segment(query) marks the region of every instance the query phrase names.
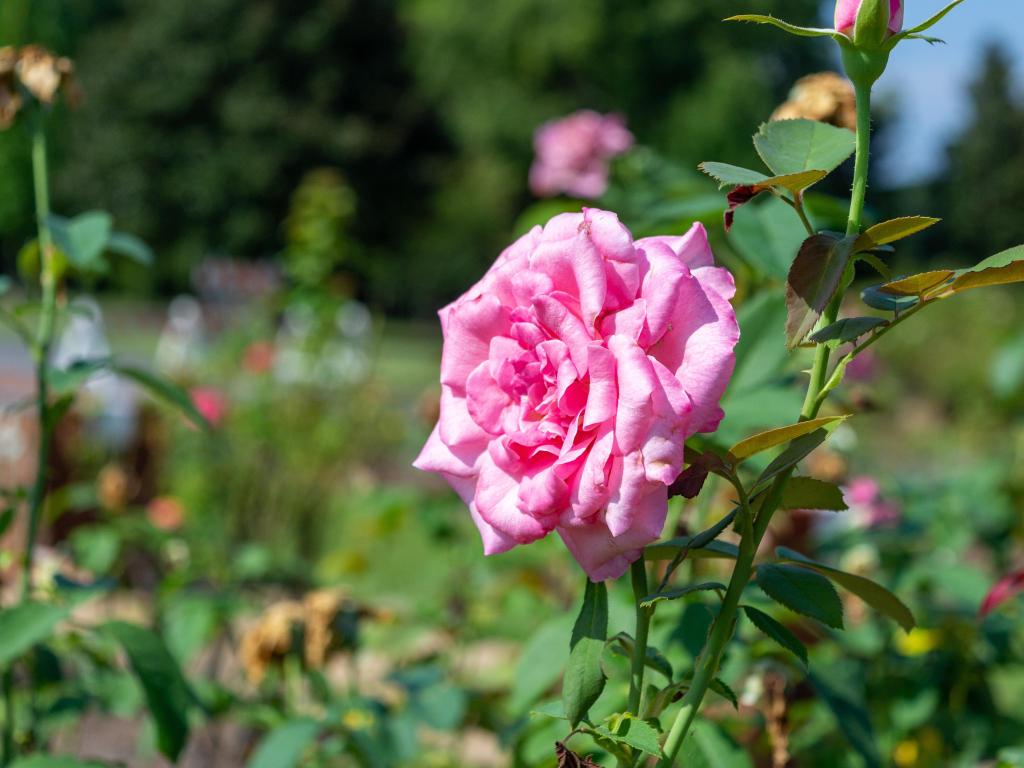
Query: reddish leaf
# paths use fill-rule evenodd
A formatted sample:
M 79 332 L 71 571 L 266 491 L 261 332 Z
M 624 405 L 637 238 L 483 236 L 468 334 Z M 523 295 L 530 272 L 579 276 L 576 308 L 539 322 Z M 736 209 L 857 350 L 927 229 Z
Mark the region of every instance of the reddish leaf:
M 561 742 L 556 742 L 555 747 L 555 752 L 558 762 L 557 764 L 558 768 L 600 768 L 600 766 L 587 757 L 582 757 L 571 751 Z
M 840 287 L 845 271 L 851 260 L 855 238 L 849 237 L 841 239 L 832 234 L 818 234 L 807 239 L 803 244 L 789 272 L 786 300 L 788 317 L 786 326 L 787 346 L 793 348 L 799 345 L 813 330 L 821 315 Z
M 984 598 L 979 611 L 979 616 L 984 617 L 994 611 L 997 607 L 1011 599 L 1018 594 L 1024 591 L 1024 568 L 1011 573 L 996 583 Z

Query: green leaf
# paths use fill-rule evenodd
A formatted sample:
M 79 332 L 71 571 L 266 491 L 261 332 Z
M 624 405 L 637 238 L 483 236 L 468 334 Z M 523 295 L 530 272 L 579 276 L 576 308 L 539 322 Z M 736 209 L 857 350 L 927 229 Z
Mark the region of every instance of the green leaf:
M 974 267 L 960 274 L 949 287 L 949 291 L 954 294 L 977 288 L 1015 283 L 1024 281 L 1024 244 L 999 253 L 983 261 Z
M 848 266 L 853 256 L 853 237 L 838 239 L 829 234 L 818 234 L 807 239 L 801 247 L 789 271 L 786 289 L 787 321 L 786 328 L 787 346 L 792 349 L 800 344 L 812 332 L 820 317 L 839 289 Z
M 177 409 L 196 426 L 210 430 L 210 425 L 198 411 L 188 392 L 171 382 L 143 369 L 121 363 L 113 358 L 98 358 L 89 360 L 78 360 L 66 369 L 54 369 L 50 370 L 51 386 L 55 394 L 71 394 L 95 374 L 105 371 L 112 372 L 133 380 L 156 398 L 163 401 Z
M 732 228 L 729 232 L 729 241 L 744 260 L 760 275 L 784 280 L 788 274 L 794 256 L 807 236 L 806 230 L 788 205 L 775 197 L 771 197 L 744 206 L 742 212 L 736 215 Z
M 143 369 L 128 365 L 112 362 L 109 368 L 114 372 L 132 380 L 143 387 L 153 396 L 176 408 L 190 421 L 196 426 L 208 430 L 212 428 L 209 422 L 200 414 L 188 392 L 172 382 Z
M 298 718 L 284 723 L 273 730 L 263 739 L 256 751 L 246 764 L 246 768 L 292 768 L 298 766 L 304 752 L 317 738 L 319 727 L 315 721 L 307 718 Z
M 800 437 L 795 440 L 777 457 L 773 460 L 758 479 L 755 488 L 760 487 L 765 483 L 783 472 L 787 471 L 795 466 L 825 441 L 832 432 L 828 429 L 819 429 L 814 432 Z
M 36 754 L 23 757 L 16 760 L 11 764 L 9 768 L 106 768 L 104 763 L 92 761 L 83 761 L 71 756 L 51 755 Z
M 709 685 L 709 689 L 731 703 L 734 709 L 739 710 L 739 702 L 736 693 L 721 679 L 716 677 L 712 679 Z
M 740 462 L 757 454 L 774 447 L 788 443 L 798 438 L 821 429 L 833 429 L 840 423 L 846 420 L 849 416 L 837 416 L 833 417 L 823 417 L 794 424 L 760 433 L 741 441 L 730 448 L 729 452 L 736 462 Z
M 808 658 L 806 646 L 785 626 L 767 614 L 751 606 L 743 605 L 742 608 L 753 625 L 764 634 L 783 648 L 794 654 L 802 663 L 805 669 L 808 665 Z
M 570 645 L 570 653 L 563 681 L 563 702 L 566 714 L 573 728 L 583 720 L 604 689 L 606 679 L 601 664 L 607 634 L 608 614 L 608 603 L 606 585 L 602 582 L 596 583 L 587 579 L 584 600 L 573 630 Z
M 655 647 L 648 645 L 646 649 L 645 660 L 645 665 L 663 675 L 671 681 L 673 675 L 673 669 L 671 664 L 663 654 Z M 635 648 L 635 639 L 626 632 L 621 632 L 609 641 L 612 645 L 610 646 L 613 653 L 631 658 Z
M 796 36 L 811 37 L 827 37 L 838 38 L 838 33 L 833 29 L 804 27 L 791 24 L 782 20 L 769 15 L 751 14 L 743 14 L 729 17 L 724 21 L 737 21 L 771 25 Z
M 192 695 L 178 665 L 159 636 L 148 629 L 121 621 L 114 621 L 103 625 L 103 630 L 111 635 L 123 648 L 144 692 L 149 712 L 156 727 L 158 749 L 171 761 L 177 760 L 188 740 L 189 729 L 187 712 L 192 701 Z
M 688 550 L 688 556 L 699 559 L 737 559 L 739 550 L 735 545 L 727 542 L 711 541 L 699 548 L 692 548 L 693 537 L 682 537 L 675 539 L 650 545 L 644 549 L 645 559 L 653 561 L 673 559 L 682 550 Z
M 573 628 L 570 643 L 570 649 L 576 646 L 579 641 L 584 638 L 596 639 L 604 642 L 607 634 L 608 614 L 608 605 L 607 590 L 604 582 L 594 582 L 587 579 L 585 589 L 584 600 Z
M 818 171 L 831 172 L 849 158 L 855 150 L 856 137 L 852 131 L 811 120 L 791 120 L 773 121 L 763 124 L 754 138 L 755 148 L 768 167 L 777 175 L 795 174 L 805 171 Z
M 909 216 L 886 221 L 875 225 L 869 228 L 859 236 L 856 242 L 855 251 L 869 251 L 879 246 L 891 243 L 903 239 L 933 226 L 941 221 L 940 219 L 922 216 Z
M 878 291 L 884 294 L 899 296 L 923 297 L 946 283 L 955 276 L 955 272 L 951 270 L 936 270 L 898 279 L 879 286 Z
M 909 632 L 917 625 L 913 614 L 903 602 L 891 592 L 880 585 L 864 577 L 839 570 L 817 562 L 793 550 L 780 546 L 776 551 L 777 556 L 782 560 L 794 563 L 823 575 L 857 596 L 877 611 L 897 622 L 905 631 Z
M 147 244 L 140 238 L 129 233 L 119 232 L 113 232 L 108 239 L 106 246 L 107 250 L 126 257 L 144 266 L 152 266 L 154 259 L 153 252 Z
M 904 297 L 895 296 L 882 292 L 879 285 L 862 290 L 861 298 L 868 306 L 878 310 L 894 312 L 903 312 L 915 306 L 919 300 L 916 296 Z
M 639 719 L 628 713 L 621 713 L 606 719 L 607 726 L 599 726 L 591 730 L 604 738 L 656 757 L 662 756 L 658 731 L 646 721 Z
M 746 750 L 738 746 L 712 722 L 700 719 L 694 723 L 690 736 L 684 741 L 677 765 L 683 768 L 753 768 L 754 764 Z
M 832 713 L 840 730 L 854 749 L 864 760 L 867 768 L 881 768 L 882 763 L 878 751 L 869 714 L 861 704 L 824 681 L 820 675 L 811 672 L 808 677 L 813 688 Z
M 6 532 L 13 520 L 15 512 L 14 508 L 8 508 L 0 512 L 0 537 Z
M 703 172 L 719 182 L 721 188 L 728 186 L 756 185 L 768 179 L 768 176 L 760 172 L 729 164 L 716 162 L 703 162 L 697 167 Z
M 89 211 L 69 219 L 52 213 L 47 220 L 54 242 L 66 256 L 69 262 L 80 269 L 101 272 L 104 267 L 101 257 L 108 243 L 112 229 L 112 217 L 104 211 Z
M 924 32 L 931 28 L 941 20 L 964 0 L 955 0 L 921 24 L 906 30 L 896 38 L 909 38 Z
M 791 610 L 819 621 L 833 628 L 843 629 L 843 609 L 837 593 L 829 580 L 815 572 L 789 565 L 766 564 L 757 567 L 757 584 L 767 596 Z
M 844 500 L 842 490 L 837 486 L 831 483 L 808 477 L 792 477 L 784 488 L 781 508 L 788 510 L 818 510 L 843 511 L 849 509 Z
M 676 600 L 702 591 L 719 591 L 724 592 L 727 588 L 725 585 L 718 582 L 703 582 L 705 583 L 692 584 L 679 588 L 667 590 L 650 595 L 644 598 L 641 602 L 642 607 L 651 607 L 659 602 Z
M 809 340 L 815 343 L 827 343 L 832 342 L 834 346 L 854 341 L 873 330 L 889 324 L 886 319 L 875 317 L 854 317 L 842 319 L 822 329 L 810 336 Z
M 34 646 L 50 638 L 59 623 L 67 616 L 68 612 L 66 608 L 52 604 L 36 602 L 24 602 L 11 608 L 0 610 L 0 667 L 4 667 L 27 652 Z

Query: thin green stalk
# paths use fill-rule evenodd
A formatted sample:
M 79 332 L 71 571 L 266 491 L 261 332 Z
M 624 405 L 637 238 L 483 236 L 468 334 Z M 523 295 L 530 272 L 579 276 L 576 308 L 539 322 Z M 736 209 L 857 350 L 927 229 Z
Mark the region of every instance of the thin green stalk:
M 717 673 L 724 650 L 732 638 L 741 597 L 754 569 L 754 559 L 774 513 L 781 502 L 783 491 L 794 471 L 790 470 L 778 476 L 764 498 L 753 521 L 752 533 L 741 538 L 739 556 L 725 596 L 704 648 L 698 658 L 691 687 L 683 698 L 681 707 L 664 745 L 664 757 L 658 762 L 658 768 L 672 768 L 711 683 Z M 858 133 L 854 180 L 847 231 L 848 236 L 860 232 L 867 187 L 870 146 L 870 86 L 857 85 Z M 827 345 L 818 345 L 800 420 L 814 419 L 823 403 L 819 396 L 824 386 L 829 363 L 829 351 Z M 826 325 L 836 322 L 842 298 L 839 294 L 827 308 L 821 324 Z M 745 514 L 753 514 L 748 505 Z
M 56 308 L 56 267 L 48 221 L 50 214 L 46 138 L 41 116 L 32 136 L 32 161 L 40 259 L 41 308 L 34 352 L 36 365 L 38 426 L 39 433 L 38 462 L 35 479 L 29 498 L 28 526 L 23 564 L 22 600 L 28 599 L 31 587 L 31 575 L 34 559 L 34 551 L 46 491 L 47 473 L 53 425 L 51 421 L 48 400 L 49 393 L 48 360 L 54 332 Z
M 629 711 L 639 717 L 642 709 L 644 687 L 645 665 L 651 614 L 651 609 L 642 606 L 641 602 L 648 594 L 648 581 L 645 561 L 642 557 L 631 565 L 631 578 L 636 608 L 636 621 L 629 700 Z
M 2 741 L 2 759 L 0 765 L 7 766 L 15 759 L 14 723 L 13 669 L 9 666 L 4 670 L 3 679 L 4 719 Z
M 859 234 L 861 227 L 869 174 L 871 90 L 871 85 L 856 84 L 857 108 L 857 129 L 855 171 L 846 236 Z M 815 418 L 823 402 L 818 396 L 824 388 L 831 351 L 827 345 L 817 345 L 810 381 L 801 414 L 801 421 Z M 838 293 L 827 307 L 821 322 L 821 328 L 830 325 L 837 321 L 843 294 Z

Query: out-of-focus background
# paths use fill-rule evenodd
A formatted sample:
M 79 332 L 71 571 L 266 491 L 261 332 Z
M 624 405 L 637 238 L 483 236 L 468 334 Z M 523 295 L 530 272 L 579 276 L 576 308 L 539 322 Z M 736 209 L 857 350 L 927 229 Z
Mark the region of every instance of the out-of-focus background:
M 472 284 L 516 234 L 579 201 L 535 200 L 528 182 L 536 127 L 580 108 L 622 113 L 638 145 L 614 162 L 610 189 L 597 204 L 615 207 L 636 234 L 682 232 L 694 219 L 707 222 L 719 257 L 737 273 L 746 338 L 723 429 L 726 439 L 790 421 L 799 409 L 801 359 L 784 353 L 777 290 L 801 232 L 778 227 L 765 204 L 740 213 L 729 237 L 722 230 L 723 193 L 695 168 L 704 159 L 758 167 L 750 135 L 784 103 L 799 78 L 838 67 L 831 43 L 790 38 L 769 28 L 720 22 L 731 13 L 760 12 L 815 26 L 831 23 L 819 0 L 558 0 L 203 0 L 2 0 L 0 46 L 39 43 L 74 60 L 77 97 L 50 121 L 53 208 L 66 216 L 103 208 L 157 254 L 152 268 L 117 259 L 104 271 L 68 275 L 66 298 L 75 303 L 55 351 L 69 360 L 112 352 L 181 382 L 215 428 L 212 437 L 193 430 L 120 378 L 95 379 L 58 430 L 44 538 L 45 568 L 113 579 L 99 611 L 156 622 L 205 701 L 206 714 L 182 761 L 191 766 L 245 766 L 265 734 L 299 716 L 321 718 L 322 738 L 306 745 L 302 765 L 549 766 L 565 724 L 528 715 L 556 692 L 580 578 L 560 546 L 548 542 L 485 561 L 468 515 L 450 490 L 409 467 L 436 417 L 440 336 L 434 312 Z M 690 755 L 693 765 L 772 765 L 764 692 L 784 681 L 791 765 L 981 766 L 1024 744 L 1024 604 L 1010 602 L 983 620 L 977 609 L 994 582 L 1024 563 L 1024 294 L 997 290 L 938 306 L 883 343 L 841 393 L 858 415 L 815 469 L 849 488 L 860 510 L 844 520 L 793 519 L 776 539 L 882 579 L 913 606 L 924 627 L 907 636 L 851 605 L 851 632 L 835 640 L 804 628 L 813 652 L 809 678 L 753 642 L 740 643 L 726 670 L 740 697 L 740 711 L 712 708 L 707 753 Z M 878 88 L 871 218 L 928 213 L 944 221 L 899 249 L 897 272 L 970 264 L 1024 240 L 1024 6 L 1014 0 L 969 0 L 935 31 L 949 45 L 905 44 Z M 138 766 L 160 765 L 136 688 L 112 684 L 66 717 L 66 692 L 53 688 L 48 734 L 67 752 Z M 0 270 L 30 295 L 37 271 L 28 133 L 16 127 L 0 133 Z M 0 487 L 27 482 L 36 438 L 28 418 L 6 410 L 0 416 Z M 0 327 L 0 408 L 31 394 L 31 361 Z M 663 647 L 687 659 L 700 644 L 708 614 L 696 603 L 656 627 Z M 847 169 L 810 203 L 816 220 L 834 220 L 850 175 Z M 703 505 L 672 510 L 680 531 L 695 530 L 726 500 L 709 493 Z M 333 642 L 304 651 L 282 626 L 304 625 L 307 639 L 325 613 Z M 923 19 L 943 3 L 913 0 L 907 18 Z M 615 587 L 612 618 L 626 614 L 628 595 Z

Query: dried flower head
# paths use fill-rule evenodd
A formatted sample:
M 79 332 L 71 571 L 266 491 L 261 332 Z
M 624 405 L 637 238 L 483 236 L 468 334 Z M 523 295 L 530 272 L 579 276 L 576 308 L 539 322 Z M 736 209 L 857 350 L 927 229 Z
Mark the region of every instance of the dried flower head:
M 808 119 L 856 130 L 856 100 L 854 88 L 850 81 L 835 72 L 821 72 L 804 77 L 797 81 L 790 92 L 787 101 L 780 105 L 771 116 L 771 120 Z
M 15 67 L 18 78 L 28 91 L 42 103 L 52 104 L 60 88 L 70 82 L 73 76 L 73 63 L 67 57 L 58 57 L 44 47 L 37 45 L 29 45 L 20 49 Z
M 22 105 L 22 99 L 17 87 L 14 75 L 17 58 L 17 51 L 11 46 L 0 47 L 0 130 L 4 130 L 11 126 Z
M 281 661 L 290 653 L 300 654 L 307 667 L 318 669 L 324 666 L 331 652 L 354 650 L 357 641 L 358 623 L 367 617 L 386 618 L 383 614 L 363 606 L 339 588 L 317 590 L 307 593 L 301 601 L 287 600 L 272 604 L 252 627 L 243 635 L 239 651 L 242 664 L 250 680 L 258 684 L 264 677 L 269 667 Z

